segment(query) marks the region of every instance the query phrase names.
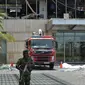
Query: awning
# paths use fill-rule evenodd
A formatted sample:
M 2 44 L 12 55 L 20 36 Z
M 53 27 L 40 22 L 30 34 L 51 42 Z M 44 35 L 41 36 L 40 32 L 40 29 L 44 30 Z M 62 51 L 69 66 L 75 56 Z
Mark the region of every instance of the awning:
M 85 19 L 63 19 L 57 18 L 53 18 L 49 20 L 48 20 L 46 25 L 46 29 L 47 31 L 52 29 L 52 28 L 56 26 L 56 27 L 59 26 L 67 26 L 69 31 L 70 30 L 71 30 L 77 26 L 81 25 L 84 26 L 85 24 Z

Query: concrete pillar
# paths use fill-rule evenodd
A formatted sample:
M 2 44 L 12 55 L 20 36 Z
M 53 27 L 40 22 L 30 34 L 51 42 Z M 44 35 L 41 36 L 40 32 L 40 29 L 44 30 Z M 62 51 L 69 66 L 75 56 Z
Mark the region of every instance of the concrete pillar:
M 38 14 L 42 14 L 44 19 L 48 18 L 47 17 L 47 0 L 40 0 L 39 8 L 39 12 L 41 13 Z

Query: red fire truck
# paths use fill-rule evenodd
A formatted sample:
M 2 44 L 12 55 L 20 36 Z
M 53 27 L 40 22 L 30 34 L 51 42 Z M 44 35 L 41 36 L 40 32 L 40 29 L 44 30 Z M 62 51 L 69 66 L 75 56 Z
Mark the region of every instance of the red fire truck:
M 55 40 L 52 36 L 46 35 L 34 35 L 32 36 L 28 39 L 26 41 L 26 47 L 29 51 L 29 54 L 32 58 L 35 65 L 49 65 L 50 69 L 53 69 L 54 68 L 54 64 L 56 60 L 56 55 L 55 44 Z

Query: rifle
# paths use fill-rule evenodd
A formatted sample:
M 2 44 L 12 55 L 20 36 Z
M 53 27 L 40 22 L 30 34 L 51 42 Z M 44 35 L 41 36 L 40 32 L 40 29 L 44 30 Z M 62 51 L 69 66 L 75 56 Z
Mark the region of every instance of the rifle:
M 31 64 L 27 63 L 26 64 L 24 68 L 24 70 L 22 70 L 21 79 L 21 81 L 24 81 L 29 75 L 30 77 L 30 72 Z M 28 70 L 28 68 L 29 68 L 29 69 Z

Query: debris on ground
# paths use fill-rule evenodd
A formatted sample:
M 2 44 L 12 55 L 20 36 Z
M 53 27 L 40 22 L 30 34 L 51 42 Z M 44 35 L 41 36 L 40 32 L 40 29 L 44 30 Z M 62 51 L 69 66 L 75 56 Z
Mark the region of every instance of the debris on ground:
M 73 65 L 65 63 L 62 63 L 62 68 L 61 68 L 58 70 L 62 72 L 67 71 L 75 71 L 84 70 L 85 69 L 85 65 Z
M 15 65 L 15 63 L 12 67 L 10 64 L 4 64 L 0 65 L 0 70 L 16 70 Z

